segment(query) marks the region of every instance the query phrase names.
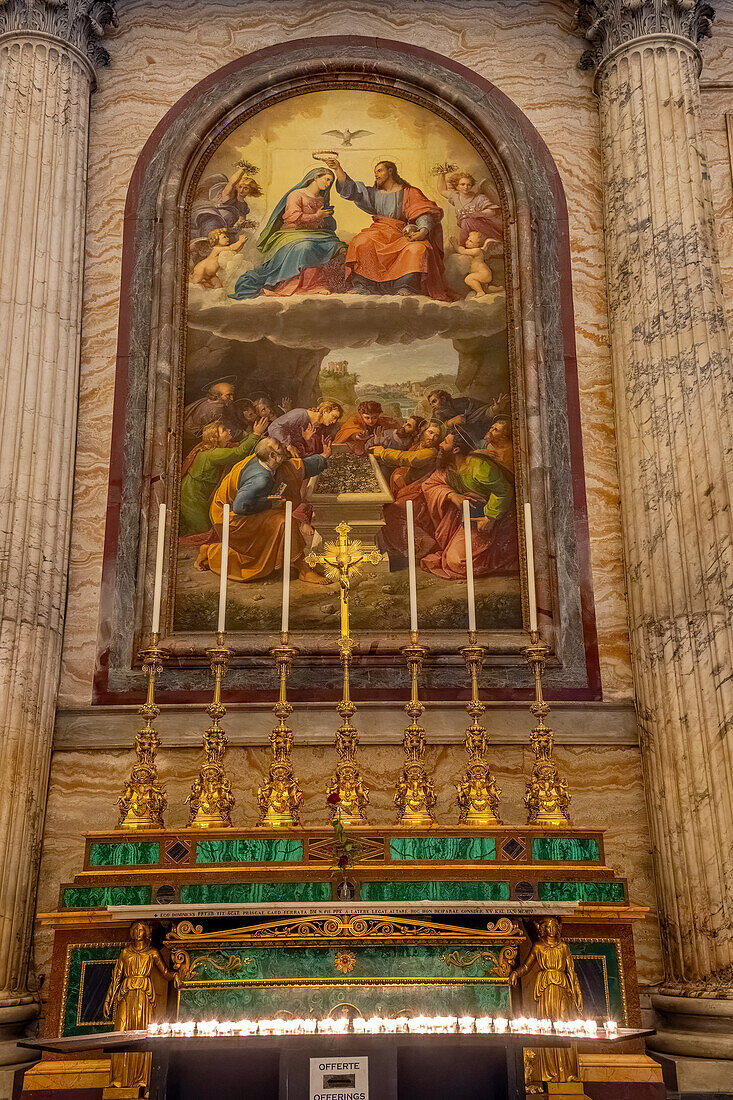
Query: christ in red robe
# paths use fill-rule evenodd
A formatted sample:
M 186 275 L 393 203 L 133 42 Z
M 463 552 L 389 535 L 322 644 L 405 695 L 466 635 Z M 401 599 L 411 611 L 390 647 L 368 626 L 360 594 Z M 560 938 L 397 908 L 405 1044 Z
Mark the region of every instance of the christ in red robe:
M 441 223 L 444 211 L 418 188 L 411 185 L 399 175 L 396 165 L 390 161 L 381 161 L 375 167 L 374 186 L 355 181 L 347 175 L 336 157 L 323 157 L 335 173 L 338 193 L 372 216 L 372 223 L 356 235 L 349 244 L 345 263 L 351 289 L 364 293 L 391 294 L 418 294 L 445 301 L 454 300 L 445 284 L 443 242 Z

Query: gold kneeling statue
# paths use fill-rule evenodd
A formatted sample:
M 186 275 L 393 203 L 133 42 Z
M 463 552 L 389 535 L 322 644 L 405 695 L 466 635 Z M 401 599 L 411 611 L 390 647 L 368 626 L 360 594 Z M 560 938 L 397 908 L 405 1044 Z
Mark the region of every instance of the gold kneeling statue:
M 147 1030 L 156 1002 L 156 995 L 152 975 L 153 967 L 157 969 L 166 981 L 172 980 L 177 976 L 166 967 L 158 951 L 151 946 L 151 926 L 142 920 L 131 925 L 130 936 L 131 943 L 124 947 L 116 962 L 111 983 L 104 1002 L 104 1016 L 112 1018 L 115 1031 Z M 115 1095 L 111 1090 L 126 1090 L 115 1094 L 119 1096 L 137 1096 L 148 1084 L 151 1062 L 151 1053 L 126 1053 L 111 1055 L 110 1095 Z
M 539 937 L 525 963 L 511 973 L 510 982 L 513 987 L 535 964 L 538 969 L 533 996 L 537 1005 L 536 1016 L 542 1019 L 565 1021 L 579 1018 L 583 1007 L 582 996 L 570 950 L 561 938 L 560 923 L 556 918 L 546 918 L 537 923 Z M 578 1081 L 577 1057 L 571 1048 L 542 1047 L 537 1050 L 536 1069 L 540 1078 L 546 1082 Z

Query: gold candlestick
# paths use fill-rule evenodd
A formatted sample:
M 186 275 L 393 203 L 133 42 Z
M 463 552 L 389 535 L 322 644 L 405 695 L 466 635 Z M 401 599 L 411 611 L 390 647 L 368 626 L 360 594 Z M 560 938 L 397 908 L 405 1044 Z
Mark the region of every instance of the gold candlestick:
M 498 812 L 501 790 L 497 785 L 486 758 L 488 743 L 487 731 L 479 721 L 485 710 L 485 705 L 479 700 L 478 677 L 486 652 L 485 648 L 478 645 L 476 632 L 469 630 L 469 644 L 461 649 L 471 680 L 471 701 L 465 706 L 471 721 L 465 734 L 464 743 L 469 759 L 468 766 L 462 780 L 457 786 L 457 798 L 459 809 L 459 823 L 481 827 L 501 824 Z
M 260 810 L 259 825 L 280 828 L 300 825 L 299 810 L 302 799 L 302 792 L 298 781 L 294 775 L 291 756 L 293 741 L 293 732 L 286 723 L 294 707 L 287 700 L 287 679 L 295 651 L 288 643 L 288 633 L 281 633 L 281 644 L 272 650 L 279 676 L 279 699 L 272 709 L 278 721 L 269 738 L 272 752 L 272 758 L 267 781 L 258 791 Z
M 570 822 L 567 814 L 571 797 L 567 791 L 567 781 L 560 778 L 553 756 L 554 734 L 545 721 L 550 709 L 542 695 L 542 676 L 546 663 L 548 648 L 540 639 L 537 631 L 530 633 L 531 644 L 525 651 L 525 656 L 535 674 L 535 699 L 529 709 L 537 721 L 529 736 L 535 757 L 531 775 L 526 784 L 525 804 L 528 810 L 527 823 L 551 826 L 567 826 Z
M 394 801 L 398 811 L 398 823 L 407 826 L 429 826 L 435 823 L 433 810 L 436 800 L 434 785 L 426 773 L 424 759 L 426 747 L 425 732 L 419 721 L 425 709 L 418 697 L 418 677 L 428 650 L 419 644 L 417 631 L 411 631 L 409 644 L 402 648 L 411 677 L 411 696 L 404 709 L 411 721 L 404 732 L 402 746 L 405 758 L 405 763 L 397 783 Z
M 342 721 L 336 732 L 335 745 L 338 760 L 335 774 L 326 788 L 328 810 L 332 819 L 337 817 L 343 826 L 366 823 L 365 807 L 369 802 L 369 790 L 362 779 L 356 758 L 359 744 L 358 734 L 350 722 L 357 709 L 350 697 L 350 671 L 351 653 L 354 643 L 350 637 L 341 637 L 339 641 L 340 657 L 343 669 L 343 683 L 342 698 L 336 709 Z
M 223 632 L 217 632 L 217 646 L 207 651 L 211 664 L 211 670 L 215 681 L 212 701 L 207 710 L 213 724 L 203 733 L 205 761 L 187 799 L 190 807 L 189 827 L 205 829 L 231 827 L 231 812 L 235 803 L 229 780 L 225 776 L 223 760 L 229 742 L 219 722 L 227 711 L 221 701 L 221 684 L 228 667 L 230 651 L 225 645 Z
M 160 712 L 154 697 L 156 677 L 161 674 L 163 651 L 159 647 L 160 633 L 153 633 L 149 647 L 142 652 L 143 662 L 142 668 L 148 682 L 146 702 L 139 708 L 139 714 L 144 718 L 145 724 L 136 734 L 135 749 L 137 759 L 118 802 L 120 809 L 118 828 L 128 830 L 164 828 L 163 815 L 168 804 L 165 790 L 158 780 L 156 758 L 160 740 L 153 724 Z
M 366 823 L 365 808 L 369 801 L 369 792 L 361 777 L 356 760 L 359 741 L 351 720 L 357 708 L 350 698 L 350 673 L 351 655 L 354 644 L 349 632 L 349 603 L 351 578 L 359 574 L 361 565 L 365 562 L 377 564 L 383 560 L 383 554 L 376 549 L 366 551 L 358 540 L 349 543 L 348 534 L 351 528 L 343 521 L 335 528 L 339 543 L 327 542 L 321 555 L 311 552 L 305 559 L 310 566 L 323 565 L 328 579 L 339 582 L 341 618 L 341 636 L 338 644 L 343 671 L 343 688 L 341 701 L 336 709 L 343 722 L 336 732 L 335 744 L 338 760 L 335 775 L 327 787 L 327 805 L 332 818 L 337 816 L 344 826 Z

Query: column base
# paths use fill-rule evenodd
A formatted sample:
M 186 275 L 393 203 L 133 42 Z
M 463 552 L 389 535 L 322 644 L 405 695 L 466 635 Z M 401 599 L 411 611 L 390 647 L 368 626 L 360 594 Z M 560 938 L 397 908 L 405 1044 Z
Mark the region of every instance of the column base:
M 647 1048 L 676 1071 L 678 1092 L 733 1092 L 733 999 L 721 999 L 706 997 L 684 997 L 659 994 L 651 996 L 652 1006 L 661 1018 L 656 1033 L 647 1040 Z
M 0 1100 L 11 1100 L 15 1075 L 17 1071 L 27 1069 L 41 1059 L 39 1054 L 35 1054 L 31 1051 L 17 1046 L 17 1041 L 25 1037 L 28 1027 L 39 1015 L 39 1006 L 36 998 L 31 993 L 10 999 L 10 1003 L 0 1001 Z

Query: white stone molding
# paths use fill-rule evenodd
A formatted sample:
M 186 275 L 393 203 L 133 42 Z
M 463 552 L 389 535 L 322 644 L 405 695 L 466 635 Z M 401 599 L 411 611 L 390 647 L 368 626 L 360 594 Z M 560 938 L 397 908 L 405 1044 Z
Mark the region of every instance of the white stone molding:
M 686 39 L 695 45 L 704 37 L 710 37 L 715 11 L 705 0 L 576 0 L 575 27 L 588 43 L 588 47 L 580 59 L 580 67 L 586 69 L 597 68 L 616 51 L 640 38 L 655 35 L 668 35 Z
M 99 40 L 104 35 L 106 26 L 118 26 L 116 11 L 116 0 L 0 0 L 0 35 L 22 32 L 37 32 L 50 35 L 75 48 L 95 65 L 108 65 L 109 54 Z

